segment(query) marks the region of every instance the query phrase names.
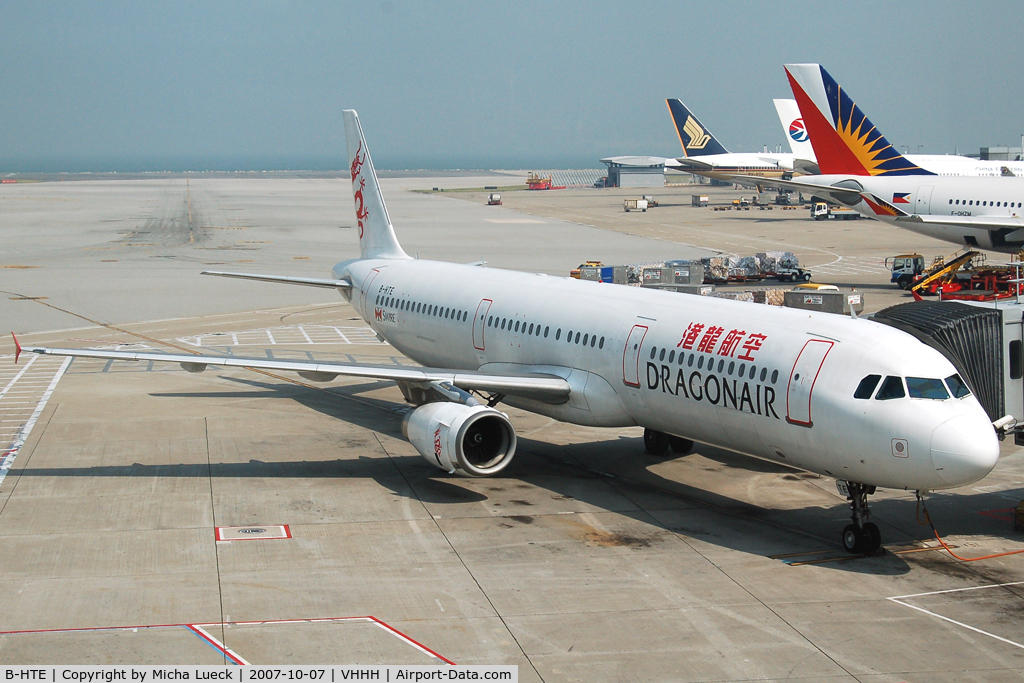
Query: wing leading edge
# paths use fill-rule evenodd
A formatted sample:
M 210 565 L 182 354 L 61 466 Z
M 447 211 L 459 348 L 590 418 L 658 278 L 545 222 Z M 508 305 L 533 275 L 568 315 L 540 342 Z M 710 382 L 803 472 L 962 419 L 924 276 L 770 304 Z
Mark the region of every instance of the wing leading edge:
M 206 275 L 269 282 L 338 289 L 348 289 L 352 287 L 351 283 L 344 280 L 325 279 L 282 276 L 214 271 L 202 271 L 200 275 Z
M 538 374 L 502 375 L 443 369 L 322 363 L 313 361 L 281 361 L 265 359 L 179 354 L 38 347 L 25 347 L 23 351 L 49 355 L 134 361 L 145 361 L 177 363 L 190 372 L 202 372 L 208 365 L 294 372 L 311 381 L 326 382 L 339 376 L 360 377 L 416 383 L 447 382 L 463 390 L 499 393 L 534 399 L 550 403 L 563 403 L 567 401 L 571 390 L 568 381 L 555 375 Z

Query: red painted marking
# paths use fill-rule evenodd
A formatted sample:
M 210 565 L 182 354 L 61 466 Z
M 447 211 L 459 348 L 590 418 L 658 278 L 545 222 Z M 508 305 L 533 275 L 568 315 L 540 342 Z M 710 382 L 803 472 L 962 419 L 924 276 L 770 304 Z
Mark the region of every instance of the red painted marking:
M 195 622 L 191 624 L 183 623 L 125 626 L 22 630 L 0 631 L 0 635 L 25 635 L 49 633 L 63 633 L 117 631 L 169 628 L 185 628 L 209 642 L 201 633 L 196 632 L 195 627 L 237 626 L 272 624 L 340 622 L 349 621 L 367 621 L 375 624 L 420 649 L 424 652 L 450 665 L 457 664 L 383 621 L 371 615 L 363 616 L 301 619 L 284 619 L 257 621 L 218 622 L 204 623 Z M 211 642 L 219 651 L 223 648 Z M 224 655 L 231 657 L 230 652 Z
M 1002 521 L 1013 522 L 1015 509 L 1013 508 L 1009 508 L 1007 509 L 1003 509 L 979 511 L 978 514 L 1000 520 Z M 1006 514 L 999 514 L 1004 513 Z
M 186 624 L 185 627 L 205 642 L 208 643 L 237 665 L 245 665 L 246 663 L 227 650 L 226 647 L 208 637 L 200 630 L 193 625 Z
M 265 536 L 248 538 L 244 537 L 227 539 L 222 536 L 222 530 L 231 529 L 237 529 L 261 527 L 263 525 L 252 525 L 252 527 L 215 527 L 215 539 L 218 541 L 247 541 L 270 540 L 285 540 L 293 538 L 288 525 L 264 525 L 268 527 L 283 527 L 285 536 Z

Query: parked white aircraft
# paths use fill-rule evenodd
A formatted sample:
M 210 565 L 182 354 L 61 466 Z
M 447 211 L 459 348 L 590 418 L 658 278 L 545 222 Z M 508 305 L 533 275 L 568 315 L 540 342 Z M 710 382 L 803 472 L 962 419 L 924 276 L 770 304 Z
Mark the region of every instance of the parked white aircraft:
M 823 175 L 788 180 L 776 179 L 773 184 L 817 195 L 853 208 L 867 216 L 953 243 L 1012 253 L 1024 247 L 1024 178 L 1011 176 L 991 177 L 939 175 L 922 167 L 896 150 L 829 74 L 818 64 L 785 65 L 787 73 Z
M 812 161 L 808 162 L 794 154 L 780 153 L 730 153 L 679 99 L 666 99 L 684 155 L 676 159 L 666 159 L 665 167 L 731 182 L 739 176 L 769 179 L 818 172 Z
M 1016 161 L 993 161 L 981 160 L 960 155 L 941 155 L 907 154 L 903 156 L 910 162 L 937 175 L 976 176 L 1024 176 L 1024 162 Z M 774 99 L 774 103 L 784 132 L 791 150 L 796 157 L 816 162 L 816 156 L 796 100 L 790 99 Z
M 412 259 L 401 248 L 393 230 L 355 111 L 344 114 L 361 252 L 360 258 L 337 264 L 330 279 L 214 272 L 209 274 L 337 289 L 379 335 L 425 368 L 357 365 L 231 357 L 32 347 L 34 353 L 95 358 L 175 362 L 196 373 L 211 365 L 293 371 L 312 381 L 331 381 L 339 375 L 394 380 L 414 406 L 403 425 L 408 438 L 427 461 L 450 473 L 481 477 L 501 472 L 515 455 L 516 433 L 507 415 L 493 407 L 501 402 L 574 424 L 614 427 L 642 425 L 648 453 L 688 452 L 694 440 L 847 481 L 854 521 L 843 530 L 843 544 L 850 552 L 875 552 L 882 538 L 869 517 L 867 497 L 878 486 L 924 491 L 965 485 L 982 478 L 995 466 L 999 452 L 996 429 L 945 356 L 902 331 L 868 320 L 534 274 Z

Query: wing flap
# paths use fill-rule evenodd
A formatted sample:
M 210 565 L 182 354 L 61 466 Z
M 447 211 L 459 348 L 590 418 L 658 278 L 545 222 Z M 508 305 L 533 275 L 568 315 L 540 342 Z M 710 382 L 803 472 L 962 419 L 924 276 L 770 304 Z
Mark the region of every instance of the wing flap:
M 567 401 L 571 390 L 568 381 L 560 377 L 538 373 L 515 375 L 502 375 L 445 369 L 322 363 L 311 361 L 282 361 L 266 359 L 180 354 L 84 349 L 66 349 L 43 347 L 31 347 L 23 350 L 39 354 L 117 360 L 178 363 L 189 372 L 201 372 L 207 366 L 234 367 L 293 372 L 313 381 L 329 381 L 336 376 L 358 377 L 418 383 L 448 382 L 462 389 L 506 394 L 555 402 Z

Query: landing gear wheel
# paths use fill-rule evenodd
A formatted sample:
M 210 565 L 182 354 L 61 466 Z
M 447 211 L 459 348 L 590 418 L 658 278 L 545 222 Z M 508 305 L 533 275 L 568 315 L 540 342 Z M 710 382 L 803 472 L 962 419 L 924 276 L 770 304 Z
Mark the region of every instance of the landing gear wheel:
M 843 528 L 842 539 L 844 548 L 848 553 L 855 554 L 860 554 L 864 552 L 865 540 L 864 532 L 854 524 L 850 524 Z
M 846 551 L 853 554 L 878 554 L 881 547 L 881 535 L 877 525 L 868 521 L 870 513 L 867 501 L 868 496 L 876 491 L 874 486 L 851 482 L 844 482 L 845 489 L 840 487 L 841 491 L 846 494 L 851 506 L 853 523 L 846 526 L 843 531 L 842 536 L 843 545 Z
M 645 428 L 644 433 L 644 438 L 645 452 L 650 455 L 662 457 L 668 454 L 670 447 L 670 439 L 669 435 L 653 430 Z
M 674 453 L 682 455 L 689 453 L 692 449 L 694 444 L 692 440 L 674 436 L 669 436 L 669 441 L 671 449 Z
M 872 555 L 878 553 L 881 547 L 881 536 L 879 528 L 873 522 L 869 522 L 864 525 L 862 532 L 865 537 L 865 547 L 863 551 L 865 554 Z

